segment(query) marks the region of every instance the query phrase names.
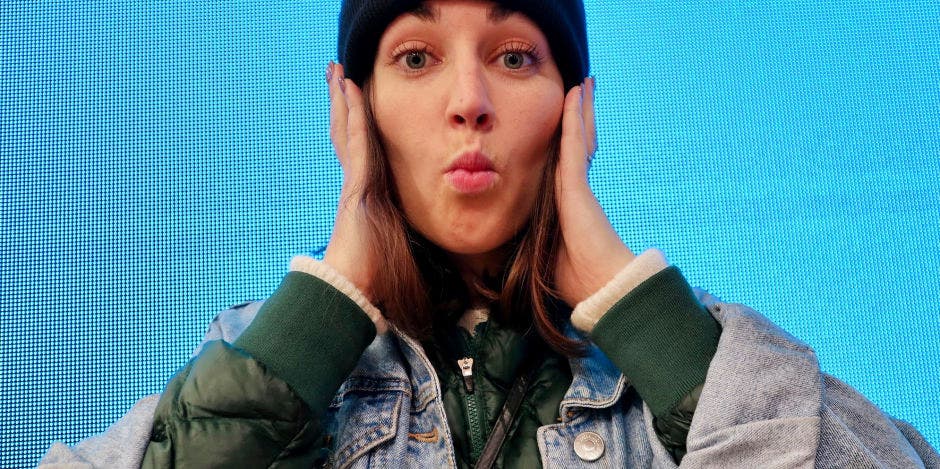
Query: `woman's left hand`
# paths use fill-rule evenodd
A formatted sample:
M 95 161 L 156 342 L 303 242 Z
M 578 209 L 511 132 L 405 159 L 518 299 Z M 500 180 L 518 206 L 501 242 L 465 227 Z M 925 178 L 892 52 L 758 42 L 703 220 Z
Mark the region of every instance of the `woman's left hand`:
M 634 254 L 622 241 L 610 223 L 588 184 L 588 169 L 597 146 L 594 113 L 594 78 L 589 77 L 578 87 L 572 88 L 566 95 L 562 120 L 562 131 L 559 160 L 555 176 L 555 193 L 562 239 L 555 271 L 555 284 L 563 300 L 573 306 L 582 301 L 600 289 L 633 259 Z

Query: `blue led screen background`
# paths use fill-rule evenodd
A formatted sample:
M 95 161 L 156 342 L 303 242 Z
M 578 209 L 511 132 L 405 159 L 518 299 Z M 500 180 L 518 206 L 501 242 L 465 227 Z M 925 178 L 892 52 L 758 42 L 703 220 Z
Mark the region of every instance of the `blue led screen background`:
M 320 250 L 329 237 L 341 176 L 329 143 L 324 67 L 335 55 L 337 2 L 116 2 L 2 2 L 2 52 L 0 101 L 0 240 L 0 406 L 0 467 L 33 466 L 52 441 L 74 442 L 105 429 L 142 396 L 156 392 L 187 359 L 216 312 L 246 300 L 264 298 L 276 287 L 292 255 Z M 693 282 L 730 301 L 748 303 L 815 347 L 824 370 L 850 383 L 889 413 L 913 423 L 936 448 L 940 441 L 940 129 L 940 4 L 934 1 L 587 2 L 593 74 L 597 76 L 599 151 L 589 177 L 621 237 L 635 250 L 660 246 Z

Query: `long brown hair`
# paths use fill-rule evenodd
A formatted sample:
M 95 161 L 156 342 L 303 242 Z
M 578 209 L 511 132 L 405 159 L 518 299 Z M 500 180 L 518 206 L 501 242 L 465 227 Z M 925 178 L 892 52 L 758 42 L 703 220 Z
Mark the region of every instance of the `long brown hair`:
M 378 268 L 372 283 L 372 293 L 387 320 L 402 331 L 420 341 L 432 337 L 435 307 L 429 293 L 432 289 L 415 258 L 415 237 L 402 210 L 391 170 L 372 110 L 372 92 L 371 79 L 367 79 L 362 87 L 369 137 L 367 172 L 361 202 L 364 206 L 368 227 L 367 237 L 373 260 L 378 260 Z M 489 288 L 481 283 L 468 286 L 499 305 L 494 310 L 498 321 L 505 324 L 532 325 L 545 342 L 558 352 L 567 356 L 583 355 L 584 342 L 567 338 L 562 332 L 571 309 L 557 307 L 561 303 L 553 287 L 553 274 L 561 239 L 554 193 L 555 170 L 559 154 L 560 126 L 549 145 L 549 159 L 543 172 L 539 195 L 526 223 L 512 242 L 516 250 L 508 258 L 498 289 Z

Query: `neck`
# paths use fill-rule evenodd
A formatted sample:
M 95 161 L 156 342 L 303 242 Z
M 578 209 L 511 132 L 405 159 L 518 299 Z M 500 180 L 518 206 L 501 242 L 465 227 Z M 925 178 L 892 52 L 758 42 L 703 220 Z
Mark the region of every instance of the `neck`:
M 483 285 L 485 279 L 501 275 L 505 265 L 510 256 L 512 247 L 507 244 L 489 252 L 477 254 L 461 254 L 449 253 L 470 293 L 473 306 L 483 306 L 491 301 L 479 294 L 479 286 Z

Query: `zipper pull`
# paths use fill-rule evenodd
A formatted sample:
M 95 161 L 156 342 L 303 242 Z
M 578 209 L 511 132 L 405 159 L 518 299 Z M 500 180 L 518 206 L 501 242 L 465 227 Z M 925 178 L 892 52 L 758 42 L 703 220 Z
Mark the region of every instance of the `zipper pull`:
M 465 387 L 468 394 L 473 394 L 474 390 L 474 384 L 472 372 L 473 358 L 467 357 L 456 361 L 461 371 L 463 378 Z

